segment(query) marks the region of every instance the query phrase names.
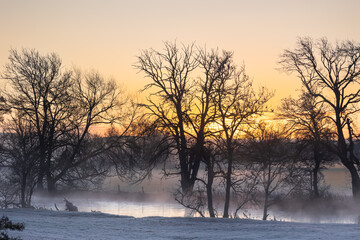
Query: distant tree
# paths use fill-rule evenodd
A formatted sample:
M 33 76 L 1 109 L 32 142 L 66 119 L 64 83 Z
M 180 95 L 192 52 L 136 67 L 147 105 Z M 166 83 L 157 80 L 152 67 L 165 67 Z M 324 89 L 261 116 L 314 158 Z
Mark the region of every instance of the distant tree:
M 248 136 L 250 140 L 248 147 L 249 147 L 249 151 L 247 154 L 248 160 L 251 164 L 251 168 L 249 169 L 257 180 L 259 189 L 263 194 L 263 220 L 267 220 L 269 207 L 282 200 L 290 194 L 301 182 L 297 177 L 297 169 L 294 153 L 293 144 L 289 139 L 289 133 L 287 129 L 276 128 L 261 121 L 252 132 L 248 132 Z
M 168 135 L 157 130 L 153 124 L 140 117 L 130 128 L 127 136 L 117 141 L 117 145 L 105 153 L 105 157 L 110 160 L 110 161 L 115 168 L 117 175 L 121 180 L 133 183 L 139 183 L 145 179 L 152 177 L 152 170 L 157 167 L 162 166 L 171 153 L 170 151 L 171 147 L 169 137 Z M 118 136 L 118 132 L 114 131 L 109 134 L 109 137 Z
M 71 72 L 61 72 L 61 59 L 55 54 L 51 54 L 43 56 L 35 50 L 31 50 L 23 49 L 20 53 L 16 50 L 12 49 L 9 56 L 9 62 L 5 67 L 2 78 L 9 81 L 10 88 L 5 91 L 6 106 L 11 109 L 14 114 L 23 115 L 29 120 L 36 132 L 39 143 L 39 165 L 38 184 L 42 189 L 47 167 L 47 161 L 52 158 L 52 152 L 54 141 L 57 136 L 56 128 L 62 120 L 68 118 L 68 109 L 73 107 L 68 89 L 72 86 L 73 82 L 71 78 Z
M 11 190 L 19 193 L 20 199 L 20 206 L 24 208 L 31 206 L 31 200 L 34 188 L 37 182 L 38 167 L 39 145 L 36 137 L 36 133 L 29 121 L 26 120 L 26 116 L 14 116 L 11 120 L 6 122 L 3 127 L 4 131 L 1 137 L 1 151 L 0 156 L 3 160 L 1 166 L 5 168 L 4 172 L 12 183 Z
M 124 106 L 125 102 L 120 101 L 120 93 L 117 88 L 115 82 L 106 80 L 102 76 L 95 72 L 84 74 L 77 72 L 74 77 L 74 84 L 70 90 L 73 108 L 68 113 L 68 118 L 58 122 L 59 126 L 55 130 L 59 131 L 59 135 L 57 139 L 52 158 L 47 160 L 47 177 L 48 188 L 50 191 L 55 189 L 55 184 L 69 173 L 70 169 L 75 169 L 94 158 L 99 156 L 113 146 L 112 139 L 91 138 L 91 128 L 103 124 L 107 124 L 116 123 L 119 119 L 124 120 L 124 115 L 129 115 L 129 120 L 124 126 L 122 136 L 127 130 L 126 125 L 131 123 L 134 113 L 131 108 L 127 109 L 128 112 L 120 108 Z M 89 148 L 90 144 L 93 148 Z
M 350 41 L 340 42 L 333 45 L 325 38 L 315 41 L 309 38 L 299 38 L 297 45 L 293 50 L 285 50 L 281 56 L 280 64 L 283 66 L 284 71 L 297 73 L 304 86 L 310 94 L 319 99 L 330 108 L 329 115 L 336 128 L 337 141 L 332 150 L 338 155 L 343 165 L 350 171 L 352 186 L 353 196 L 360 199 L 360 180 L 358 171 L 359 161 L 346 139 L 346 128 L 351 129 L 351 117 L 359 111 L 360 92 L 359 88 L 360 80 L 360 44 Z M 349 139 L 354 137 L 353 132 L 350 131 Z
M 333 136 L 332 123 L 328 117 L 327 108 L 324 102 L 319 102 L 318 98 L 312 95 L 308 91 L 303 91 L 299 98 L 295 99 L 291 97 L 282 100 L 282 104 L 280 110 L 280 116 L 286 120 L 291 125 L 290 127 L 294 132 L 298 140 L 301 147 L 300 154 L 304 161 L 304 165 L 309 165 L 311 169 L 312 178 L 311 186 L 313 196 L 317 198 L 320 197 L 319 187 L 318 187 L 321 169 L 335 160 L 335 156 L 329 151 L 329 144 L 331 144 Z
M 56 184 L 60 181 L 67 181 L 92 176 L 94 172 L 78 171 L 73 169 L 79 169 L 112 146 L 105 138 L 101 141 L 97 138 L 90 137 L 91 129 L 102 124 L 124 124 L 121 128 L 125 133 L 128 128 L 126 124 L 130 124 L 134 114 L 131 110 L 121 112 L 121 108 L 127 102 L 123 99 L 119 99 L 121 94 L 114 81 L 106 79 L 96 72 L 92 72 L 84 74 L 79 71 L 63 71 L 60 58 L 55 54 L 42 55 L 36 50 L 23 49 L 22 51 L 10 50 L 9 62 L 1 76 L 9 82 L 9 88 L 4 91 L 6 107 L 12 111 L 12 116 L 21 116 L 34 130 L 38 144 L 38 186 L 42 187 L 45 179 L 48 191 L 56 191 Z M 92 144 L 93 148 L 85 148 L 93 140 L 98 144 Z M 128 117 L 129 121 L 123 122 Z

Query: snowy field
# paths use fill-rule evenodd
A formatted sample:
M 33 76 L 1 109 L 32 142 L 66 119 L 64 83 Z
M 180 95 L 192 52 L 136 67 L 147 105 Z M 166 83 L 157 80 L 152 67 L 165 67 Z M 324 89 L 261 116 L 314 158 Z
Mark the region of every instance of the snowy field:
M 26 240 L 44 239 L 51 240 L 102 239 L 181 239 L 245 239 L 249 240 L 254 239 L 295 239 L 299 240 L 306 239 L 343 240 L 348 239 L 359 239 L 360 233 L 360 225 L 356 224 L 321 224 L 268 221 L 237 219 L 182 218 L 176 217 L 172 218 L 156 217 L 150 217 L 138 218 L 122 216 L 91 212 L 79 212 L 75 213 L 71 212 L 27 209 L 1 209 L 0 214 L 7 215 L 13 222 L 24 222 L 26 226 L 24 232 L 12 232 L 10 236 L 15 236 L 20 237 Z

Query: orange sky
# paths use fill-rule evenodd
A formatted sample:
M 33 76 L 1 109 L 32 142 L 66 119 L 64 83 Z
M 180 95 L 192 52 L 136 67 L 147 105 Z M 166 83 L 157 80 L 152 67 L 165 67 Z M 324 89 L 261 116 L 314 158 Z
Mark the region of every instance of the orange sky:
M 277 91 L 273 102 L 277 102 L 282 98 L 294 93 L 300 85 L 296 77 L 276 71 L 278 58 L 283 49 L 294 47 L 297 36 L 309 36 L 315 38 L 326 36 L 332 41 L 341 40 L 351 40 L 360 41 L 360 13 L 360 1 L 354 0 L 227 0 L 218 1 L 210 0 L 184 0 L 180 1 L 158 0 L 135 0 L 131 1 L 113 0 L 63 0 L 59 1 L 39 0 L 0 0 L 0 72 L 6 62 L 9 48 L 34 48 L 43 53 L 54 52 L 58 53 L 67 67 L 77 66 L 83 69 L 95 69 L 106 76 L 113 77 L 129 90 L 135 92 L 148 81 L 132 67 L 135 62 L 140 49 L 153 48 L 158 49 L 162 47 L 162 41 L 168 40 L 189 43 L 194 41 L 201 46 L 230 50 L 235 52 L 235 61 L 240 64 L 244 62 L 248 73 L 256 83 Z

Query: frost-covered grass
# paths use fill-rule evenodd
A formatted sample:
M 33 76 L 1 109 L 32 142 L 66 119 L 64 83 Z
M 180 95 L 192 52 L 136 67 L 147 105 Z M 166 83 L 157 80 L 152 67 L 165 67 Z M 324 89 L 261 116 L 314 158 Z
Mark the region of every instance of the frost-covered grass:
M 12 233 L 12 236 L 22 237 L 24 240 L 33 239 L 61 240 L 77 239 L 151 239 L 227 239 L 294 239 L 298 240 L 307 239 L 339 239 L 343 240 L 348 239 L 358 239 L 360 235 L 360 225 L 356 224 L 324 224 L 302 223 L 240 219 L 179 218 L 149 217 L 138 218 L 91 212 L 72 212 L 28 209 L 0 209 L 0 215 L 7 215 L 13 222 L 24 222 L 26 227 L 23 232 Z

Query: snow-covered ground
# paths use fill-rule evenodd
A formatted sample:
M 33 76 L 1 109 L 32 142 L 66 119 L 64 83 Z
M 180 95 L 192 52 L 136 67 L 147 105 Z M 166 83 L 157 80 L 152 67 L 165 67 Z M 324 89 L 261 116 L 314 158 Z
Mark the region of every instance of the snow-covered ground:
M 96 240 L 103 239 L 176 239 L 248 239 L 295 239 L 299 240 L 306 239 L 343 240 L 348 239 L 359 239 L 360 233 L 360 225 L 356 224 L 324 224 L 302 223 L 240 219 L 221 219 L 199 218 L 178 218 L 150 217 L 138 218 L 91 212 L 72 212 L 28 209 L 0 209 L 0 215 L 7 215 L 13 222 L 24 222 L 27 228 L 22 232 L 12 232 L 11 236 L 21 237 L 25 240 L 42 239 L 47 240 L 92 239 Z
M 24 222 L 27 228 L 22 232 L 11 232 L 11 236 L 20 237 L 25 240 L 40 239 L 58 240 L 75 239 L 199 239 L 294 239 L 298 240 L 309 239 L 339 239 L 343 240 L 350 239 L 359 239 L 360 233 L 359 215 L 360 211 L 359 207 L 344 209 L 333 208 L 331 204 L 325 213 L 319 215 L 316 206 L 313 214 L 304 211 L 300 208 L 294 212 L 285 212 L 278 209 L 271 209 L 269 219 L 285 220 L 288 222 L 278 221 L 270 221 L 252 220 L 261 218 L 262 214 L 261 209 L 252 209 L 245 212 L 251 219 L 232 219 L 188 218 L 190 212 L 174 201 L 173 196 L 165 193 L 172 191 L 171 187 L 175 180 L 171 184 L 157 179 L 153 180 L 136 187 L 132 186 L 121 185 L 121 193 L 110 194 L 98 193 L 73 193 L 50 196 L 35 195 L 33 199 L 33 205 L 38 208 L 44 208 L 50 210 L 20 209 L 0 209 L 0 217 L 5 214 L 14 222 Z M 76 213 L 61 211 L 55 211 L 55 203 L 60 210 L 64 209 L 64 198 L 68 199 L 78 207 L 80 212 Z M 116 182 L 108 188 L 114 192 L 118 189 L 120 183 Z M 338 182 L 338 174 L 334 174 L 334 183 Z M 338 185 L 341 191 L 346 190 L 343 185 Z M 221 211 L 222 205 L 216 208 Z M 144 189 L 146 194 L 141 194 Z

